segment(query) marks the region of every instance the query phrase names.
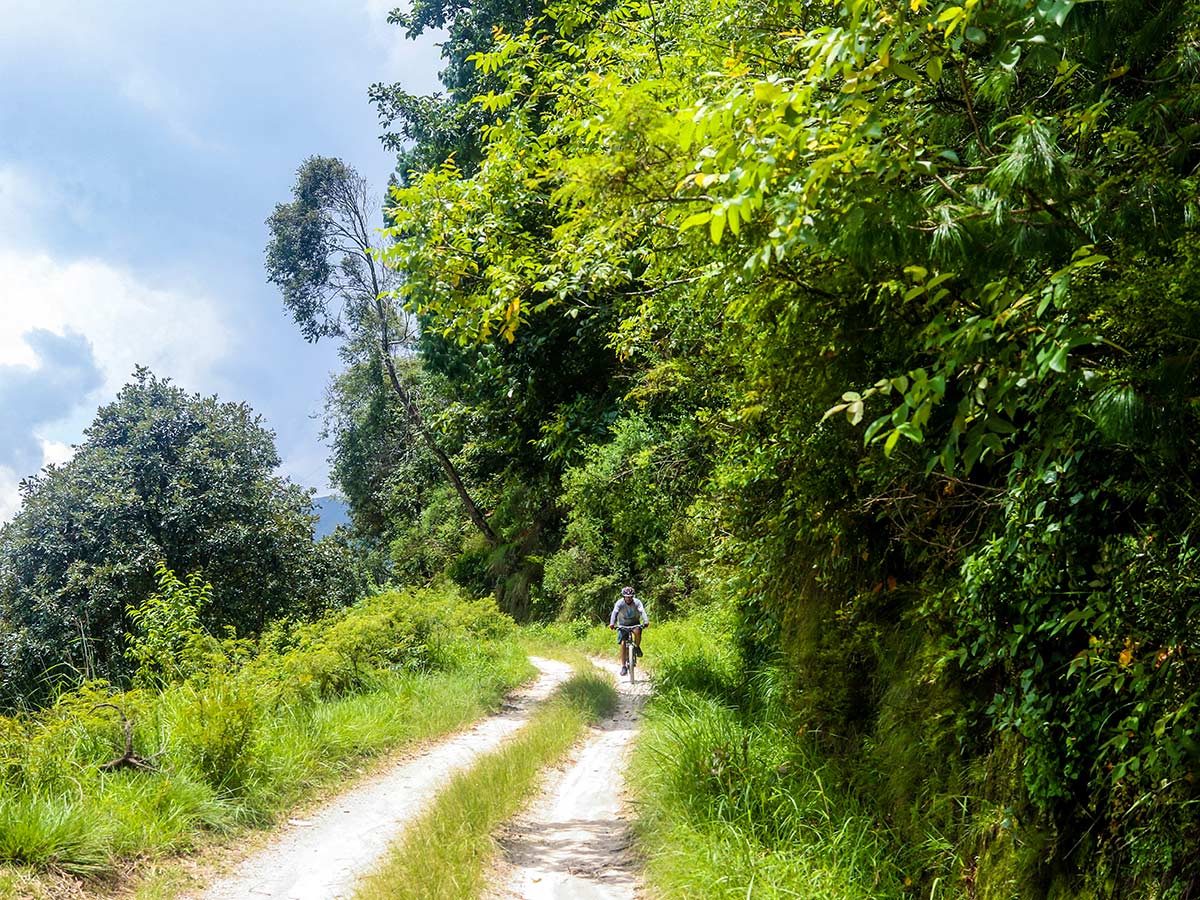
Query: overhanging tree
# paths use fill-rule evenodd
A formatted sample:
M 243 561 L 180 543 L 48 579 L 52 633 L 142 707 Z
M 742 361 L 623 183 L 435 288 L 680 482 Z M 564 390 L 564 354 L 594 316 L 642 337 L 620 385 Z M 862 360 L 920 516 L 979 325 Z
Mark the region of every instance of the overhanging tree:
M 351 361 L 365 357 L 384 369 L 391 390 L 456 493 L 468 518 L 491 547 L 500 543 L 497 535 L 476 503 L 457 468 L 426 421 L 416 399 L 398 373 L 394 356 L 398 348 L 411 348 L 417 339 L 412 321 L 393 301 L 396 274 L 380 264 L 370 223 L 373 204 L 367 182 L 341 160 L 324 157 L 311 157 L 299 168 L 291 202 L 278 204 L 267 222 L 271 235 L 266 251 L 267 279 L 280 288 L 285 305 L 310 342 L 325 337 L 343 337 L 343 357 Z

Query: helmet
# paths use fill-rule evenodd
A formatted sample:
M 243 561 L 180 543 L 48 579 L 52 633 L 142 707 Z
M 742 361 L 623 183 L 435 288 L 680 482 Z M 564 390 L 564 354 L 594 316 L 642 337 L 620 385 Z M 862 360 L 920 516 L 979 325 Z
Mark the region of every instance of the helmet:
M 634 594 L 634 588 L 630 586 L 622 587 L 621 593 L 623 597 L 632 597 Z

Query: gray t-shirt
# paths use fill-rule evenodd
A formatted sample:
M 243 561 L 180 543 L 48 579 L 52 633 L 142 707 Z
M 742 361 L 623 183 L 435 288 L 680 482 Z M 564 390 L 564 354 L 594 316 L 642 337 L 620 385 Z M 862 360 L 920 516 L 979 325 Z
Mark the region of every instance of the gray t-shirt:
M 631 626 L 639 623 L 648 625 L 648 619 L 643 605 L 639 598 L 634 597 L 631 602 L 626 603 L 623 596 L 615 605 L 610 616 L 610 627 L 619 624 L 625 626 Z

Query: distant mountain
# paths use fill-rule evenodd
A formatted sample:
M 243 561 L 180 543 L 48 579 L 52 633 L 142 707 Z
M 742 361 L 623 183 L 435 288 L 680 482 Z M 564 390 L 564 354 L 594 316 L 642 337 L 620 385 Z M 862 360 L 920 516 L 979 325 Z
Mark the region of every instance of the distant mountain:
M 313 499 L 314 512 L 319 516 L 315 529 L 315 538 L 319 539 L 332 533 L 338 525 L 350 525 L 348 508 L 345 502 L 334 496 L 322 496 Z

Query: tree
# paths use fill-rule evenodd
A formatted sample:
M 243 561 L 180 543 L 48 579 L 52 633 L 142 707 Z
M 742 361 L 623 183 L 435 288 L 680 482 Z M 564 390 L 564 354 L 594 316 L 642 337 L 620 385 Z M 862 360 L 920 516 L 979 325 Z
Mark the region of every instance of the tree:
M 415 338 L 412 320 L 392 302 L 395 274 L 379 263 L 370 225 L 370 195 L 366 181 L 339 159 L 312 156 L 299 168 L 292 202 L 277 205 L 267 222 L 271 235 L 266 251 L 268 280 L 281 289 L 285 305 L 310 342 L 326 336 L 343 337 L 343 355 L 349 360 L 365 357 L 385 370 L 389 386 L 420 437 L 454 489 L 470 521 L 491 546 L 498 544 L 498 537 L 465 486 L 461 474 L 424 419 L 415 398 L 398 373 L 394 357 L 397 348 L 412 348 Z
M 0 533 L 0 663 L 8 699 L 37 694 L 43 673 L 55 669 L 116 678 L 128 674 L 131 666 L 122 656 L 128 624 L 127 609 L 142 602 L 155 588 L 155 567 L 161 562 L 178 571 L 202 573 L 215 589 L 203 617 L 208 628 L 232 626 L 242 633 L 254 633 L 272 618 L 285 613 L 310 613 L 351 601 L 357 592 L 356 579 L 334 555 L 314 544 L 311 493 L 272 473 L 279 463 L 272 435 L 248 406 L 190 394 L 140 367 L 113 402 L 101 408 L 72 459 L 22 483 L 22 511 Z
M 702 503 L 716 525 L 709 565 L 734 572 L 749 657 L 784 651 L 804 719 L 821 725 L 864 770 L 889 768 L 890 809 L 901 822 L 914 797 L 952 790 L 997 799 L 972 773 L 999 763 L 1013 772 L 1003 796 L 1046 852 L 1014 892 L 1035 896 L 1094 847 L 1098 876 L 1130 894 L 1185 894 L 1194 888 L 1195 762 L 1200 740 L 1195 599 L 1197 461 L 1197 195 L 1200 154 L 1200 5 L 1194 0 L 988 0 L 606 3 L 566 0 L 473 52 L 487 122 L 469 166 L 449 161 L 412 176 L 393 193 L 391 262 L 402 270 L 409 304 L 447 339 L 504 350 L 555 315 L 595 316 L 623 358 L 634 396 L 701 396 L 716 461 Z M 582 489 L 593 476 L 610 491 L 604 453 L 591 454 L 575 479 L 567 552 L 620 543 L 618 517 L 603 514 Z M 569 590 L 595 571 L 581 553 L 553 558 L 547 569 Z M 1001 845 L 962 836 L 964 856 L 985 858 Z M 419 9 L 461 14 L 457 5 L 432 2 Z M 698 342 L 689 318 L 712 326 Z

